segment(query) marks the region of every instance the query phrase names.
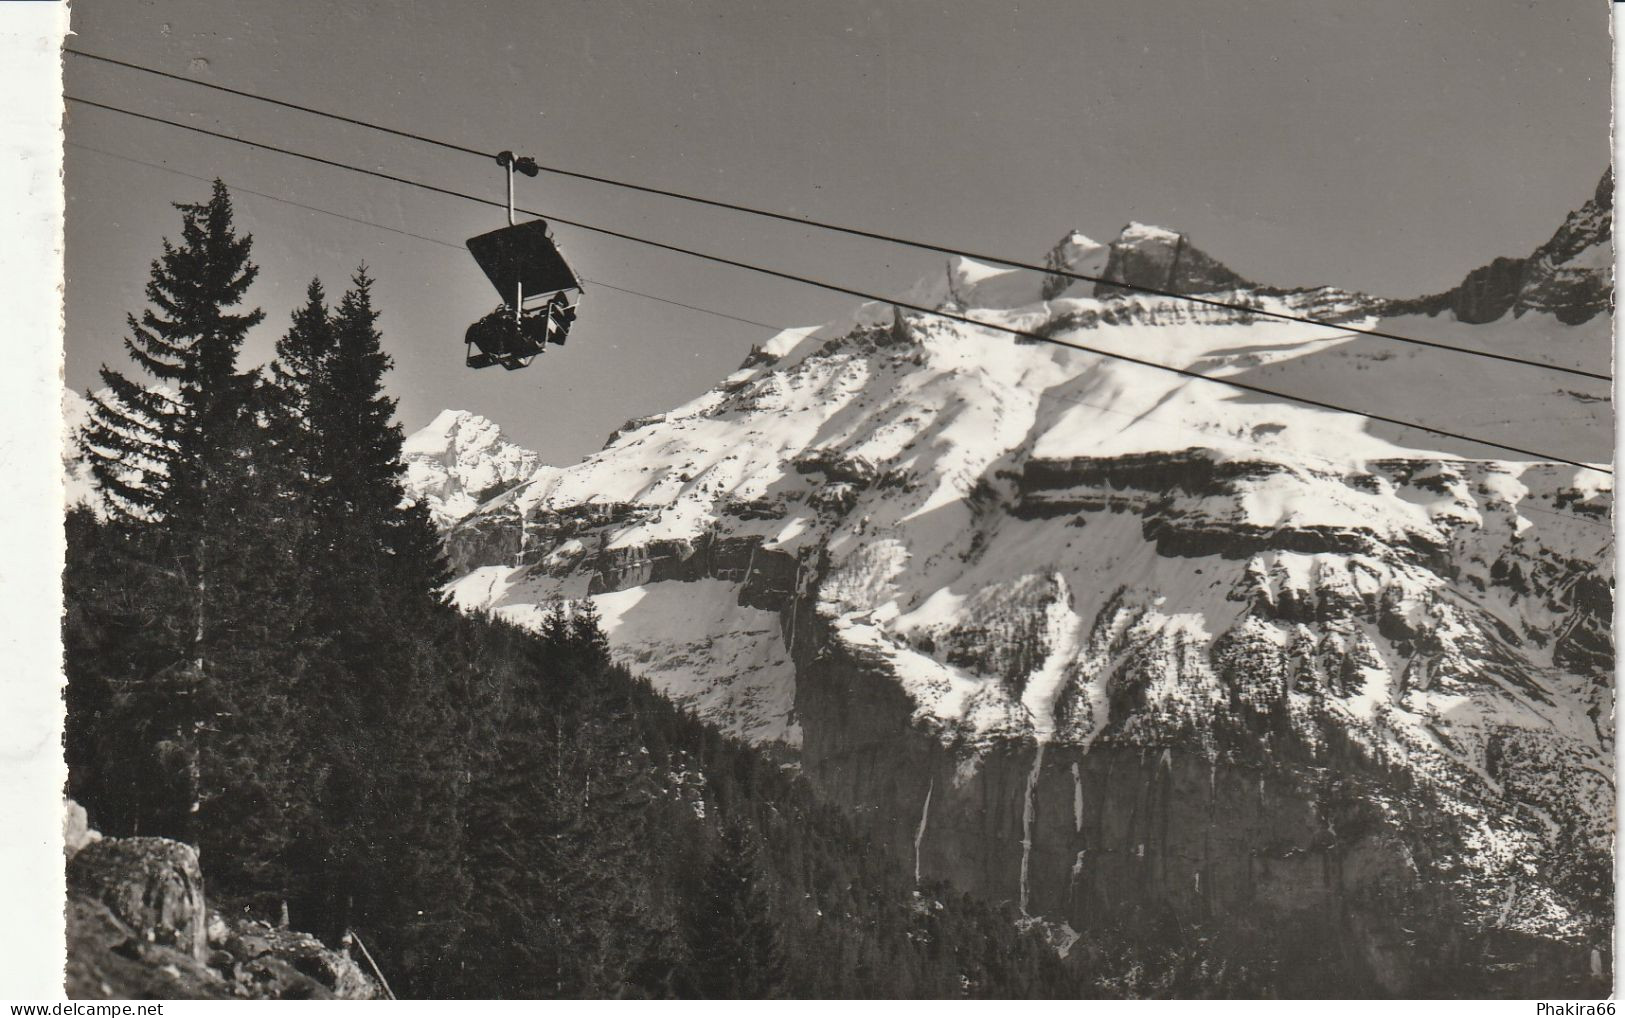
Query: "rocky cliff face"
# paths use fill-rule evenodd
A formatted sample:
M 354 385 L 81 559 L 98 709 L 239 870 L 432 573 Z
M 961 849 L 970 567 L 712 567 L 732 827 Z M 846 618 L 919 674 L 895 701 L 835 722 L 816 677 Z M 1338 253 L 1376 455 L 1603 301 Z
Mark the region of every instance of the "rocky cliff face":
M 1544 311 L 1569 324 L 1578 324 L 1612 310 L 1613 270 L 1611 239 L 1614 183 L 1611 172 L 1603 176 L 1592 199 L 1568 218 L 1551 239 L 1535 251 L 1527 262 L 1514 312 Z
M 1110 256 L 1101 274 L 1107 279 L 1149 289 L 1182 294 L 1206 293 L 1249 287 L 1248 282 L 1202 251 L 1192 246 L 1184 234 L 1135 222 L 1126 226 L 1110 249 Z M 1106 283 L 1096 283 L 1094 289 L 1095 297 L 1106 298 L 1129 292 Z
M 806 766 L 823 788 L 886 823 L 892 846 L 920 871 L 1077 929 L 1127 927 L 1152 936 L 1171 928 L 1212 939 L 1255 964 L 1270 958 L 1283 993 L 1444 994 L 1603 986 L 1609 878 L 1611 694 L 1606 666 L 1559 677 L 1526 647 L 1534 631 L 1449 603 L 1434 570 L 1459 569 L 1472 589 L 1547 558 L 1520 548 L 1464 556 L 1420 542 L 1379 567 L 1357 530 L 1317 528 L 1291 537 L 1219 533 L 1204 519 L 1193 532 L 1174 522 L 1179 489 L 1223 490 L 1204 466 L 1190 473 L 1165 463 L 1134 481 L 1081 464 L 1030 493 L 1052 492 L 1071 480 L 1064 503 L 1035 498 L 1022 515 L 1075 527 L 1092 504 L 1128 518 L 1088 521 L 1075 539 L 1110 541 L 1132 527 L 1152 543 L 1140 558 L 1102 561 L 1104 573 L 1143 577 L 1153 555 L 1187 562 L 1183 582 L 1123 583 L 1091 601 L 1062 568 L 1011 591 L 1012 613 L 982 590 L 982 609 L 893 642 L 856 620 L 804 608 L 794 639 Z M 1000 696 L 972 693 L 986 728 L 974 735 L 919 706 L 967 672 L 1006 676 Z M 1526 588 L 1524 596 L 1569 619 L 1546 636 L 1551 656 L 1587 610 L 1564 605 L 1587 566 L 1572 560 Z M 1190 611 L 1208 576 L 1233 608 Z M 933 677 L 915 656 L 922 649 L 949 666 Z M 1082 612 L 1086 627 L 1044 624 Z M 1299 546 L 1295 553 L 1260 553 L 1263 544 Z M 1071 549 L 1057 527 L 1043 546 Z
M 1437 436 L 1258 397 L 1076 350 L 1016 341 L 996 332 L 868 305 L 843 322 L 782 333 L 699 400 L 629 424 L 581 465 L 543 469 L 448 530 L 458 601 L 528 623 L 555 597 L 595 599 L 617 654 L 676 698 L 743 736 L 798 745 L 803 768 L 833 797 L 879 820 L 893 850 L 923 878 L 941 877 L 1064 929 L 1122 929 L 1195 943 L 1270 969 L 1288 993 L 1599 992 L 1608 985 L 1613 815 L 1611 477 L 1596 470 L 1502 459 Z M 1242 311 L 1056 285 L 1057 277 L 954 261 L 911 294 L 987 321 L 1449 428 L 1607 462 L 1613 427 L 1607 385 L 1250 315 L 1248 307 L 1287 311 L 1594 369 L 1609 363 L 1608 322 L 1536 308 L 1490 324 L 1438 316 L 1330 288 L 1290 292 L 1252 287 L 1169 231 L 1131 227 L 1110 250 L 1124 279 L 1179 291 L 1225 289 Z M 1103 248 L 1073 233 L 1051 253 L 1050 268 L 1087 265 Z

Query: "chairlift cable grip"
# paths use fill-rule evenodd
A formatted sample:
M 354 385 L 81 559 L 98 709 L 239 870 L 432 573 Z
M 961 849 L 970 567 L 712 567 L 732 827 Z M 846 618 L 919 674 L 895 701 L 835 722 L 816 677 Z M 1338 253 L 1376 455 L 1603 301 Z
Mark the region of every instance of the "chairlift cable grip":
M 514 171 L 516 158 L 509 153 L 503 153 L 509 157 L 503 160 L 501 156 L 497 157 L 504 165 L 506 177 L 507 203 L 507 218 L 509 227 L 516 225 L 514 194 Z M 514 308 L 514 320 L 516 327 L 521 326 L 523 295 L 523 286 L 522 281 L 516 281 Z
M 515 225 L 514 193 L 514 163 L 511 157 L 505 163 L 507 194 L 507 217 L 509 226 Z

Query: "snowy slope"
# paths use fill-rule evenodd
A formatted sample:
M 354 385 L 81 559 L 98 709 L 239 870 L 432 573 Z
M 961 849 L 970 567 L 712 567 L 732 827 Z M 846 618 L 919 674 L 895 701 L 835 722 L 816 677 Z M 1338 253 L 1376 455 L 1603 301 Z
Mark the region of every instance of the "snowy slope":
M 842 322 L 781 333 L 703 397 L 622 428 L 602 451 L 569 468 L 543 467 L 448 532 L 458 602 L 528 622 L 551 597 L 597 599 L 617 654 L 680 700 L 748 738 L 798 743 L 843 794 L 868 803 L 892 794 L 848 767 L 904 736 L 866 734 L 895 694 L 862 692 L 871 677 L 904 698 L 907 728 L 927 733 L 957 761 L 951 783 L 967 790 L 1002 747 L 1033 747 L 1018 843 L 1001 834 L 993 852 L 1019 851 L 1019 876 L 985 876 L 1025 908 L 1076 909 L 1064 887 L 1030 895 L 1028 874 L 1072 856 L 1029 830 L 1049 761 L 1120 748 L 1179 747 L 1217 759 L 1280 760 L 1283 748 L 1253 731 L 1262 717 L 1311 762 L 1335 745 L 1404 770 L 1461 829 L 1454 859 L 1475 908 L 1530 936 L 1571 936 L 1575 905 L 1540 882 L 1540 855 L 1574 843 L 1605 852 L 1612 829 L 1611 476 L 1281 400 L 968 325 L 866 304 Z M 1612 408 L 1606 383 L 1100 287 L 954 259 L 908 297 L 1058 339 L 1605 465 L 1612 458 Z M 1610 348 L 1608 315 L 1568 324 L 1536 308 L 1481 326 L 1330 288 L 1287 293 L 1248 285 L 1174 232 L 1133 224 L 1107 248 L 1072 233 L 1048 263 L 1093 273 L 1104 263 L 1258 306 L 1606 372 Z M 922 832 L 947 793 L 919 777 L 926 810 L 907 827 Z M 1579 252 L 1564 265 L 1606 264 L 1601 254 Z
M 506 440 L 494 423 L 467 411 L 445 410 L 428 425 L 405 438 L 402 457 L 407 470 L 403 480 L 408 497 L 425 499 L 438 526 L 447 527 L 476 510 L 479 494 L 498 491 L 529 476 L 537 469 L 537 455 Z M 62 458 L 67 506 L 86 504 L 99 509 L 101 503 L 88 464 L 78 449 L 78 434 L 90 420 L 91 404 L 87 397 L 73 390 L 64 390 L 63 403 Z
M 1385 499 L 1305 475 L 1373 474 L 1370 464 L 1436 450 L 1428 459 L 1455 460 L 1450 441 L 1310 408 L 1269 402 L 1204 383 L 1084 353 L 1012 342 L 1008 336 L 918 316 L 907 321 L 904 341 L 894 341 L 890 307 L 868 307 L 833 328 L 787 331 L 710 394 L 618 436 L 608 448 L 574 468 L 543 468 L 492 511 L 522 511 L 529 520 L 584 506 L 616 507 L 617 525 L 596 535 L 611 553 L 721 534 L 789 555 L 816 544 L 836 558 L 825 600 L 855 611 L 886 609 L 907 616 L 939 590 L 938 566 L 975 523 L 974 491 L 1031 464 L 1198 449 L 1213 462 L 1259 461 L 1290 466 L 1249 488 L 1237 504 L 1213 508 L 1250 527 L 1367 527 L 1389 540 L 1445 540 L 1437 524 L 1409 500 Z M 1394 415 L 1415 414 L 1446 428 L 1607 459 L 1609 405 L 1567 378 L 1511 376 L 1502 365 L 1267 319 L 1241 323 L 1231 314 L 1147 298 L 1037 300 L 1041 280 L 960 260 L 916 293 L 955 303 L 996 321 L 1138 356 L 1150 351 L 1161 362 L 1325 398 L 1345 395 L 1349 374 L 1361 379 L 1361 404 Z M 502 604 L 587 592 L 589 547 L 578 540 L 553 546 L 546 564 L 504 595 Z M 1426 317 L 1392 322 L 1349 316 L 1361 324 L 1498 349 L 1565 327 L 1539 317 L 1495 334 Z M 826 509 L 844 498 L 861 498 L 865 512 L 848 511 L 835 523 Z M 1593 364 L 1603 343 L 1575 344 L 1574 362 Z M 1592 483 L 1581 476 L 1547 479 L 1548 487 Z M 1516 479 L 1528 469 L 1476 467 Z M 1439 391 L 1445 376 L 1468 383 Z M 1289 310 L 1288 298 L 1261 298 Z M 1023 283 L 1034 300 L 1018 304 Z

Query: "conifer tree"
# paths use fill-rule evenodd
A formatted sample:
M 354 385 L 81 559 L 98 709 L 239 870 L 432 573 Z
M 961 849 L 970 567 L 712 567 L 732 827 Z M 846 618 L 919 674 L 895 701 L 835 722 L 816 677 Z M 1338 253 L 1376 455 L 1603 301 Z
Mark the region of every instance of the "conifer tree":
M 784 981 L 784 961 L 757 867 L 755 844 L 750 830 L 736 819 L 724 824 L 719 846 L 707 866 L 699 893 L 688 909 L 687 928 L 692 967 L 689 974 L 695 995 L 713 999 L 756 999 L 774 996 Z
M 382 381 L 388 365 L 364 269 L 335 309 L 314 282 L 281 341 L 268 379 L 236 374 L 234 352 L 259 313 L 227 314 L 252 279 L 247 237 L 235 237 L 223 187 L 208 205 L 183 207 L 183 242 L 153 264 L 152 311 L 132 322 L 131 355 L 170 389 L 150 390 L 113 374 L 88 440 L 118 524 L 72 515 L 66 578 L 70 786 L 109 833 L 168 834 L 200 843 L 215 897 L 272 914 L 289 902 L 295 925 L 331 940 L 356 930 L 404 994 L 766 997 L 908 990 L 957 993 L 969 972 L 979 993 L 1012 995 L 1056 976 L 1042 944 L 1012 941 L 1010 917 L 952 902 L 923 917 L 909 902 L 916 882 L 860 827 L 767 757 L 707 727 L 610 662 L 601 620 L 590 600 L 552 604 L 537 635 L 487 617 L 464 618 L 436 599 L 445 568 L 426 511 L 402 499 L 399 432 Z
M 441 659 L 423 639 L 440 627 L 437 588 L 447 577 L 437 535 L 424 509 L 405 504 L 400 457 L 403 439 L 383 383 L 389 366 L 372 301 L 372 280 L 362 267 L 335 309 L 328 309 L 320 282 L 312 282 L 279 347 L 270 385 L 278 404 L 272 429 L 297 466 L 306 531 L 299 555 L 310 596 L 297 642 L 308 654 L 298 682 L 304 716 L 296 746 L 310 776 L 309 810 L 296 852 L 321 864 L 307 866 L 321 875 L 306 895 L 313 922 L 327 932 L 341 932 L 348 924 L 387 925 L 407 948 L 407 927 L 432 921 L 439 937 L 460 920 L 458 817 L 461 773 L 457 717 L 448 703 L 458 667 Z
M 567 779 L 578 788 L 579 827 L 582 851 L 574 861 L 579 902 L 574 911 L 578 925 L 590 934 L 592 950 L 583 955 L 585 984 L 598 996 L 661 994 L 680 952 L 676 915 L 652 894 L 648 874 L 658 870 L 666 853 L 657 827 L 660 784 L 645 751 L 624 685 L 608 668 L 607 644 L 589 599 L 578 602 L 571 622 L 573 648 L 568 658 L 577 672 L 560 705 L 569 725 L 569 744 L 576 762 Z
M 602 628 L 601 617 L 592 599 L 588 596 L 574 605 L 570 623 L 570 634 L 576 656 L 576 665 L 583 673 L 596 676 L 610 664 L 610 655 L 608 639 Z
M 205 642 L 206 673 L 196 687 L 199 714 L 195 752 L 199 784 L 193 835 L 206 857 L 220 860 L 212 875 L 268 906 L 285 893 L 290 877 L 284 858 L 303 796 L 305 762 L 287 750 L 301 726 L 298 677 L 305 652 L 297 638 L 312 597 L 295 551 L 302 542 L 303 520 L 290 512 L 290 493 L 298 491 L 299 477 L 292 464 L 265 440 L 263 393 L 256 389 L 244 411 L 222 422 L 218 443 L 235 461 L 209 489 L 205 531 L 210 553 Z
M 313 279 L 307 286 L 305 303 L 293 312 L 289 329 L 276 343 L 276 357 L 270 368 L 270 389 L 273 397 L 270 420 L 273 435 L 299 469 L 308 494 L 328 481 L 331 471 L 326 454 L 328 445 L 321 440 L 322 424 L 317 418 L 328 402 L 326 391 L 334 346 L 333 325 L 320 279 Z
M 235 233 L 231 200 L 224 184 L 216 179 L 209 203 L 176 205 L 183 219 L 180 245 L 164 240 L 162 255 L 152 263 L 146 294 L 151 305 L 139 317 L 129 315 L 125 347 L 135 363 L 165 388 L 148 387 L 104 366 L 100 373 L 109 393 L 92 395 L 92 418 L 85 432 L 85 449 L 96 481 L 116 518 L 141 520 L 199 513 L 210 472 L 218 467 L 225 421 L 238 411 L 246 383 L 236 372 L 236 357 L 248 330 L 264 318 L 259 308 L 236 315 L 226 310 L 239 305 L 259 271 L 249 260 L 253 237 Z
M 572 637 L 571 615 L 561 598 L 553 597 L 549 601 L 541 627 L 541 641 L 551 651 L 563 653 L 569 649 Z
M 498 656 L 483 654 L 501 628 L 490 622 L 491 636 L 465 635 L 458 648 L 479 673 L 479 682 L 494 691 L 480 716 L 471 756 L 473 777 L 462 819 L 468 866 L 480 875 L 473 887 L 465 944 L 460 946 L 464 992 L 485 996 L 556 996 L 560 983 L 556 939 L 551 928 L 561 901 L 548 895 L 554 876 L 549 870 L 560 809 L 555 793 L 564 766 L 562 741 L 556 736 L 547 706 L 554 695 L 553 676 L 539 667 L 539 641 L 516 641 L 519 654 Z
M 290 522 L 286 547 L 305 584 L 304 614 L 297 622 L 296 643 L 287 648 L 302 666 L 289 676 L 307 710 L 316 714 L 329 707 L 326 701 L 339 682 L 329 652 L 343 621 L 326 596 L 335 583 L 330 490 L 333 478 L 333 450 L 323 433 L 322 421 L 334 401 L 328 379 L 334 351 L 333 322 L 320 279 L 314 279 L 307 285 L 305 302 L 292 313 L 288 330 L 279 338 L 263 389 L 267 452 L 288 472 L 290 483 L 277 495 Z M 308 744 L 316 726 L 304 725 L 297 748 L 316 753 Z M 315 772 L 324 773 L 314 755 L 307 760 Z
M 376 563 L 397 595 L 431 598 L 450 575 L 438 551 L 438 539 L 425 511 L 406 506 L 400 479 L 403 435 L 394 418 L 396 400 L 384 393 L 383 376 L 392 365 L 376 323 L 379 316 L 372 303 L 373 280 L 362 265 L 352 279 L 352 287 L 343 297 L 333 319 L 334 346 L 329 377 L 331 396 L 330 413 L 316 418 L 329 448 L 343 455 L 342 469 L 335 469 L 332 488 L 337 511 L 350 518 L 353 537 L 380 551 L 386 557 Z
M 65 753 L 70 772 L 69 794 L 88 808 L 100 829 L 115 834 L 172 831 L 183 821 L 190 794 L 179 787 L 180 775 L 162 768 L 158 746 L 188 724 L 167 680 L 184 640 L 174 616 L 178 585 L 170 574 L 147 562 L 147 545 L 133 529 L 99 522 L 87 507 L 68 513 L 67 528 L 63 636 L 68 685 Z
M 248 435 L 242 426 L 253 378 L 236 373 L 236 358 L 247 331 L 264 318 L 260 309 L 238 314 L 227 311 L 241 303 L 258 270 L 249 260 L 253 238 L 235 233 L 230 196 L 218 179 L 207 204 L 177 204 L 183 218 L 180 244 L 165 239 L 161 256 L 152 263 L 146 294 L 151 305 L 138 317 L 129 315 L 125 347 L 134 362 L 163 387 L 142 385 L 104 366 L 101 373 L 107 392 L 93 395 L 91 419 L 82 435 L 82 446 L 112 517 L 126 525 L 145 524 L 129 544 L 127 568 L 146 572 L 153 585 L 149 596 L 164 617 L 169 653 L 155 653 L 151 673 L 117 677 L 132 693 L 131 708 L 140 714 L 165 768 L 175 774 L 173 801 L 156 813 L 166 834 L 195 837 L 202 807 L 204 766 L 200 746 L 217 711 L 209 683 L 211 654 L 230 630 L 219 613 L 223 577 L 245 521 L 233 514 L 254 471 L 241 447 Z

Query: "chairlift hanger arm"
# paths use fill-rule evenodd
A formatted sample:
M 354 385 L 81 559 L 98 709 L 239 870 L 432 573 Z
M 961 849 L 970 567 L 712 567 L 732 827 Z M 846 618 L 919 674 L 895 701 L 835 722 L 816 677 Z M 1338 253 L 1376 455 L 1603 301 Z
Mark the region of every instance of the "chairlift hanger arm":
M 563 345 L 576 315 L 576 303 L 563 296 L 567 290 L 583 292 L 579 281 L 559 252 L 545 220 L 537 218 L 524 223 L 515 222 L 514 170 L 534 178 L 540 171 L 534 159 L 505 150 L 494 159 L 505 170 L 507 226 L 467 240 L 468 249 L 502 299 L 502 305 L 470 326 L 465 335 L 466 365 L 476 369 L 499 365 L 510 371 L 526 367 L 550 344 Z M 525 308 L 527 296 L 533 300 L 547 297 L 548 305 Z

